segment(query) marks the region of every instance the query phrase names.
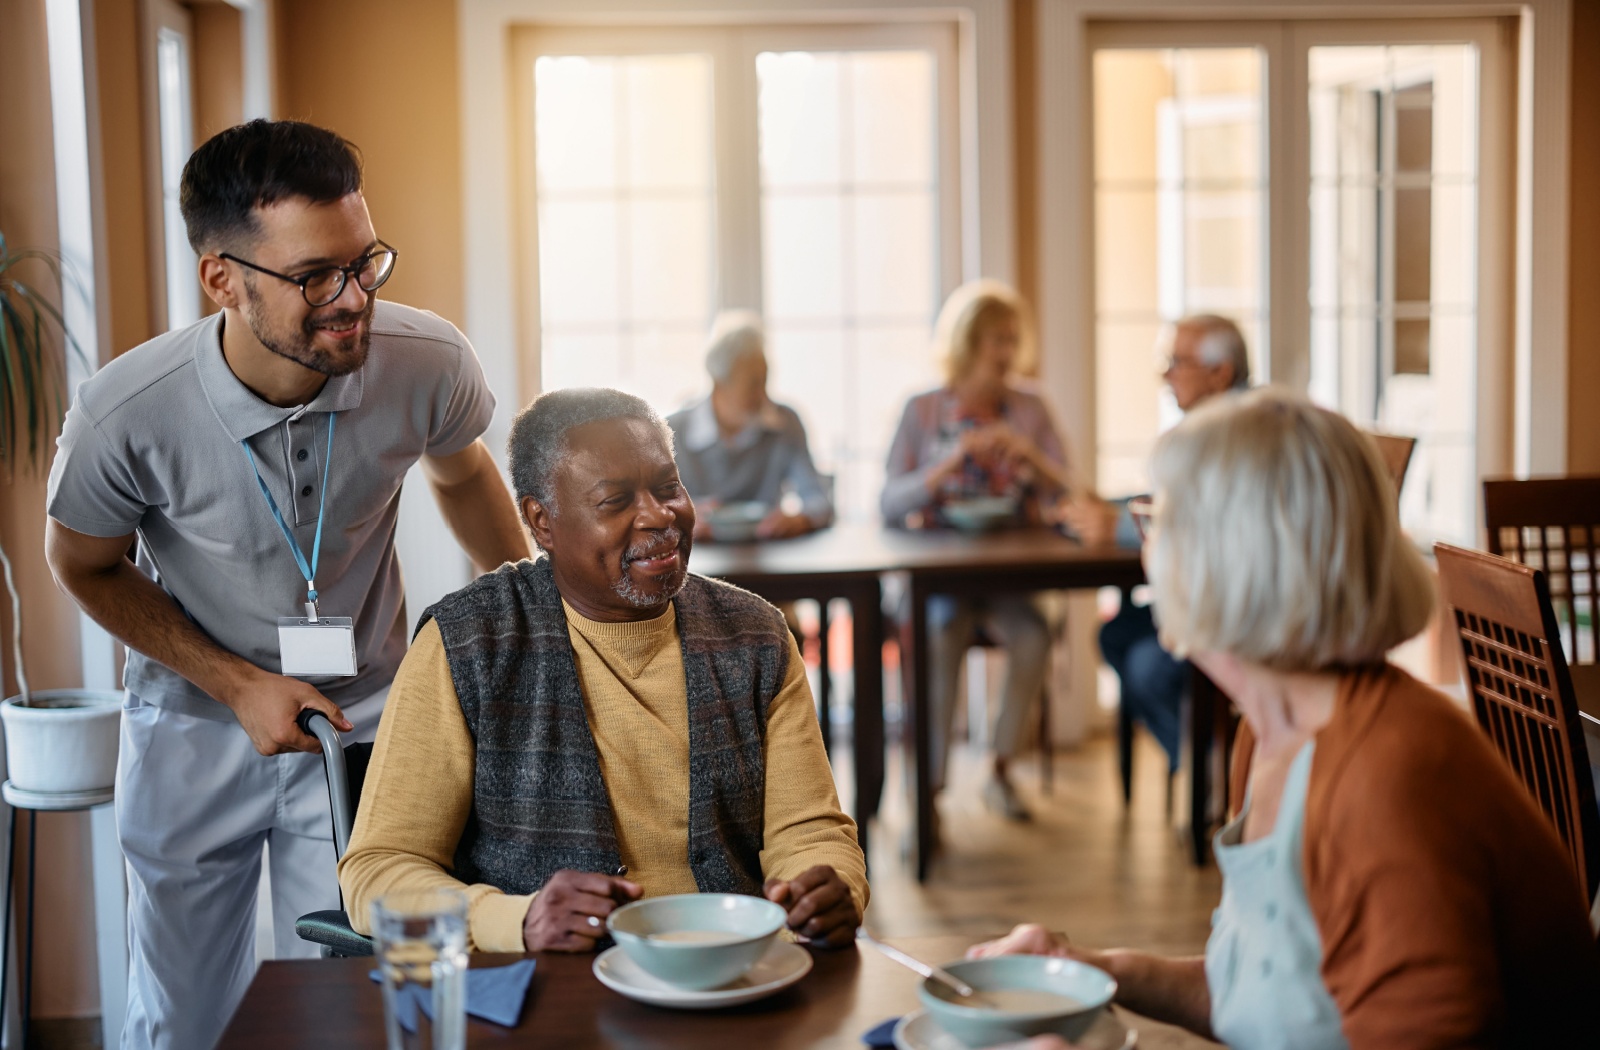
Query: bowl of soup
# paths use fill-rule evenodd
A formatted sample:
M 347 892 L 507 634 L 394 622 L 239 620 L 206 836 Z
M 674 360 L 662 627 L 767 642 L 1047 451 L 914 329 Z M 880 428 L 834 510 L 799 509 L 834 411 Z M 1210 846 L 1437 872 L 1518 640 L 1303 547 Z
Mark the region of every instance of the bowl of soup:
M 1012 496 L 985 496 L 947 501 L 939 508 L 945 521 L 958 530 L 969 532 L 982 532 L 1012 524 L 1017 521 L 1018 501 Z
M 657 978 L 687 990 L 706 990 L 727 985 L 742 976 L 764 956 L 786 921 L 786 913 L 780 905 L 759 897 L 738 894 L 708 893 L 675 895 L 643 899 L 618 908 L 607 919 L 608 932 L 632 961 Z
M 759 526 L 771 509 L 767 504 L 757 501 L 738 501 L 709 508 L 705 513 L 710 529 L 710 536 L 714 541 L 736 543 L 754 540 Z
M 1113 997 L 1117 983 L 1104 971 L 1076 960 L 1028 955 L 1013 955 L 951 963 L 945 969 L 972 987 L 976 995 L 968 999 L 932 978 L 924 981 L 918 992 L 922 1003 L 939 1026 L 969 1047 L 984 1047 L 1024 1040 L 1040 1034 L 1056 1034 L 1070 1041 L 1084 1035 Z

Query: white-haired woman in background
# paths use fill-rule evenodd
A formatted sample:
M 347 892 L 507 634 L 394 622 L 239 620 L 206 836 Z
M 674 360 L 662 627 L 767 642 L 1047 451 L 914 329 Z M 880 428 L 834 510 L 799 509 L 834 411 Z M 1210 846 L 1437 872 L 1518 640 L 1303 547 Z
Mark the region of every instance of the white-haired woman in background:
M 1015 383 L 1017 373 L 1032 349 L 1026 308 L 1017 292 L 1001 282 L 980 279 L 958 288 L 945 303 L 937 321 L 935 342 L 945 367 L 946 383 L 908 401 L 889 453 L 881 510 L 888 525 L 942 526 L 941 507 L 950 501 L 983 496 L 1009 497 L 1015 501 L 1017 521 L 1040 522 L 1043 510 L 1065 492 L 1066 461 L 1062 443 L 1042 398 Z M 1026 820 L 1031 816 L 1010 782 L 1007 764 L 1017 748 L 1028 707 L 1040 697 L 1051 644 L 1047 622 L 1028 595 L 1004 595 L 981 599 L 934 598 L 927 609 L 935 713 L 934 784 L 942 786 L 957 675 L 978 624 L 1006 649 L 1006 675 L 995 729 L 992 776 L 984 790 L 986 804 L 1009 819 Z
M 1600 972 L 1584 894 L 1555 833 L 1478 729 L 1449 699 L 1386 662 L 1386 652 L 1424 628 L 1434 603 L 1431 574 L 1399 526 L 1393 484 L 1373 445 L 1344 418 L 1285 392 L 1268 389 L 1210 400 L 1161 439 L 1153 456 L 1154 509 L 1143 549 L 1164 644 L 1195 662 L 1234 700 L 1244 719 L 1236 749 L 1235 817 L 1215 838 L 1224 887 L 1204 957 L 1173 960 L 1130 950 L 1090 951 L 1036 926 L 1024 926 L 970 954 L 1038 953 L 1074 956 L 1106 970 L 1118 980 L 1117 1000 L 1130 1009 L 1238 1047 L 1473 1047 L 1577 1045 L 1593 1032 Z

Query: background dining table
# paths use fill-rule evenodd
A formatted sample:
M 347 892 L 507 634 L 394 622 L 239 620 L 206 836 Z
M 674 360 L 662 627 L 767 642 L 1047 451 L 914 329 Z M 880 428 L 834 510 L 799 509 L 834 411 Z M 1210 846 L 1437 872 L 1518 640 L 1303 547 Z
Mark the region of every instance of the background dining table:
M 777 1050 L 860 1050 L 862 1034 L 882 1022 L 920 1009 L 916 989 L 922 978 L 868 949 L 813 950 L 814 970 L 795 985 L 761 1002 L 715 1011 L 688 1011 L 660 1008 L 635 1002 L 605 987 L 592 973 L 593 954 L 537 953 L 537 967 L 519 1026 L 510 1029 L 469 1018 L 467 1047 L 550 1048 L 624 1047 L 633 1050 L 722 1047 Z M 223 1050 L 384 1050 L 385 1036 L 381 990 L 369 976 L 375 965 L 371 958 L 266 962 L 261 966 L 217 1047 Z M 1122 1013 L 1123 1022 L 1138 1031 L 1140 1050 L 1173 1050 L 1214 1045 L 1189 1034 Z M 971 938 L 943 936 L 895 939 L 893 943 L 919 957 L 946 962 L 961 957 Z M 520 955 L 474 955 L 473 966 L 505 965 Z
M 733 544 L 699 543 L 690 555 L 690 570 L 732 582 L 774 601 L 848 599 L 853 617 L 854 736 L 852 749 L 857 785 L 853 814 L 865 840 L 869 820 L 877 814 L 883 785 L 884 745 L 881 646 L 890 629 L 898 632 L 906 683 L 906 714 L 914 814 L 908 850 L 919 880 L 926 879 L 929 861 L 937 847 L 930 757 L 933 744 L 926 611 L 927 598 L 938 593 L 966 597 L 1060 589 L 1133 588 L 1145 579 L 1138 551 L 1110 546 L 1086 546 L 1049 528 L 1002 529 L 978 534 L 947 530 L 914 530 L 843 524 L 792 540 Z M 882 608 L 881 578 L 890 573 L 904 574 L 909 589 L 904 626 Z

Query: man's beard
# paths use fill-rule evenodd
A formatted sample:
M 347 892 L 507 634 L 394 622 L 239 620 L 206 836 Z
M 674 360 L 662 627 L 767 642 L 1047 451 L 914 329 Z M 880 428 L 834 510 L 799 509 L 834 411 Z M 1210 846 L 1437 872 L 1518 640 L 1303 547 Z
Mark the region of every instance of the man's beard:
M 270 351 L 326 376 L 335 377 L 356 371 L 364 364 L 370 348 L 371 323 L 376 301 L 369 293 L 365 308 L 359 312 L 346 310 L 320 315 L 313 313 L 302 322 L 298 331 L 271 331 L 264 324 L 265 308 L 252 280 L 246 279 L 245 290 L 251 309 L 245 313 L 245 321 L 255 338 Z M 324 327 L 344 327 L 353 322 L 363 325 L 355 344 L 346 352 L 334 353 L 321 349 L 314 342 L 317 332 Z
M 652 539 L 635 543 L 624 554 L 621 574 L 612 584 L 613 591 L 626 602 L 638 608 L 650 608 L 664 604 L 672 599 L 684 586 L 687 576 L 687 565 L 691 544 L 690 534 L 673 527 L 657 531 Z M 649 594 L 640 589 L 628 572 L 628 566 L 633 561 L 663 555 L 674 547 L 680 554 L 678 568 L 671 574 L 661 578 L 662 590 L 659 594 Z

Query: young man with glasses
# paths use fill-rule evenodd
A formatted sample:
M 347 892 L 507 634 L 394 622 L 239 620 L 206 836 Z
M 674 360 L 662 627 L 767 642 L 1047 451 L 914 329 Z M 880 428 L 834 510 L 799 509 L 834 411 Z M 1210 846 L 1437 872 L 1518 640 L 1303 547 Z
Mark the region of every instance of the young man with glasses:
M 276 956 L 315 956 L 292 932 L 299 914 L 338 906 L 327 796 L 316 742 L 295 724 L 302 710 L 320 710 L 342 733 L 369 741 L 408 639 L 402 580 L 394 543 L 400 488 L 408 469 L 419 461 L 449 525 L 480 571 L 528 556 L 528 546 L 507 488 L 483 441 L 495 404 L 468 340 L 437 315 L 374 299 L 396 265 L 397 251 L 377 238 L 365 204 L 355 148 L 332 132 L 301 123 L 256 121 L 223 132 L 196 150 L 184 170 L 181 203 L 202 286 L 221 312 L 129 350 L 80 387 L 66 421 L 49 483 L 47 558 L 60 585 L 129 649 L 117 790 L 119 838 L 128 860 L 131 958 L 125 1047 L 191 1048 L 214 1045 L 254 972 L 253 934 L 263 845 L 269 846 Z

